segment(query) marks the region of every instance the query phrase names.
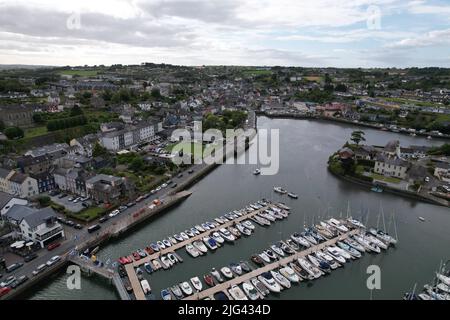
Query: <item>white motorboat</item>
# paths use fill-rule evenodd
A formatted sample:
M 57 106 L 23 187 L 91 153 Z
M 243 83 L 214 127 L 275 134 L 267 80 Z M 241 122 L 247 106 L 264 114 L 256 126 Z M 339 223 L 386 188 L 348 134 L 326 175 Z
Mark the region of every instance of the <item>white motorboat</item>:
M 173 236 L 177 241 L 181 242 L 185 240 L 182 236 L 178 234 L 174 234 Z
M 321 225 L 316 225 L 315 228 L 317 231 L 319 233 L 328 239 L 335 237 L 335 234 L 326 228 Z
M 340 267 L 341 265 L 331 256 L 319 250 L 314 253 L 317 258 L 328 263 L 331 269 L 334 270 Z
M 291 239 L 288 239 L 287 238 L 286 243 L 289 247 L 295 251 L 299 251 L 300 249 L 299 245 Z
M 329 224 L 337 229 L 342 232 L 345 233 L 349 231 L 349 229 L 339 221 L 336 219 L 332 218 L 327 221 L 328 225 Z
M 172 263 L 166 256 L 162 256 L 160 257 L 161 263 L 162 263 L 168 267 L 168 268 L 172 267 L 173 264 Z
M 370 234 L 368 234 L 364 237 L 373 244 L 381 248 L 382 249 L 386 250 L 388 249 L 388 245 L 386 243 Z
M 178 260 L 175 256 L 174 254 L 170 253 L 169 254 L 168 252 L 167 257 L 170 261 L 172 264 L 173 265 L 177 263 L 178 261 Z
M 166 247 L 162 241 L 157 241 L 157 244 L 160 250 L 162 250 L 166 248 Z
M 320 224 L 321 226 L 329 232 L 333 234 L 333 237 L 337 235 L 338 233 L 336 228 L 335 228 L 331 225 L 325 222 L 321 221 Z
M 306 260 L 302 258 L 297 258 L 298 262 L 303 269 L 315 279 L 319 278 L 322 274 L 322 272 L 321 271 Z
M 226 241 L 231 242 L 235 241 L 237 239 L 225 228 L 221 228 L 219 231 L 220 234 Z
M 281 248 L 275 244 L 273 245 L 270 246 L 270 247 L 272 250 L 273 251 L 280 256 L 283 257 L 285 256 L 285 254 Z
M 357 250 L 349 245 L 343 242 L 339 241 L 337 243 L 338 247 L 347 252 L 352 256 L 356 258 L 360 258 L 361 257 L 361 253 Z
M 256 278 L 252 278 L 251 281 L 252 284 L 260 294 L 261 297 L 263 297 L 269 294 L 270 292 L 270 291 L 261 281 Z
M 191 244 L 187 244 L 185 247 L 187 252 L 194 258 L 198 257 L 200 254 L 201 256 L 201 254 L 198 249 L 197 249 Z
M 188 240 L 189 238 L 189 237 L 185 232 L 181 232 L 180 235 L 184 240 Z
M 254 286 L 248 281 L 247 281 L 242 284 L 242 288 L 247 297 L 251 300 L 258 300 L 260 297 L 260 295 Z
M 269 263 L 271 262 L 271 260 L 268 255 L 264 252 L 263 252 L 258 255 L 264 262 Z
M 231 296 L 234 300 L 248 300 L 247 296 L 245 294 L 240 288 L 239 286 L 235 285 L 233 285 L 228 291 Z
M 242 275 L 243 271 L 241 266 L 240 265 L 240 264 L 235 263 L 231 263 L 230 266 L 231 270 L 237 275 L 239 276 Z
M 151 261 L 153 269 L 155 270 L 159 270 L 161 267 L 162 269 L 162 267 L 159 261 L 157 260 L 153 260 Z
M 207 253 L 208 251 L 208 249 L 202 241 L 197 240 L 192 243 L 192 245 L 201 253 Z
M 318 243 L 316 239 L 310 234 L 306 232 L 302 232 L 300 235 L 309 242 L 314 245 L 317 245 Z
M 224 238 L 218 233 L 220 232 L 214 232 L 212 235 L 212 237 L 217 243 L 222 244 L 225 242 Z
M 290 281 L 290 282 L 297 283 L 301 280 L 300 279 L 299 277 L 291 267 L 285 266 L 279 270 L 279 273 Z
M 147 295 L 151 293 L 151 288 L 147 280 L 146 281 L 145 279 L 140 281 L 141 286 L 145 295 Z
M 343 240 L 344 243 L 357 250 L 362 253 L 364 253 L 366 251 L 364 247 L 354 240 L 350 238 L 346 238 L 348 239 Z
M 338 251 L 333 247 L 328 247 L 327 250 L 329 255 L 331 256 L 340 263 L 345 264 L 347 262 L 345 257 L 341 255 L 339 251 Z
M 201 232 L 194 227 L 193 226 L 190 230 L 192 234 L 193 233 L 195 235 L 199 235 L 200 233 Z
M 273 188 L 275 192 L 282 194 L 286 194 L 287 192 L 288 191 L 280 187 L 275 187 Z
M 178 243 L 178 241 L 173 237 L 169 236 L 168 238 L 169 240 L 173 245 Z
M 181 289 L 179 285 L 175 285 L 170 288 L 172 292 L 177 299 L 182 299 L 184 297 Z
M 297 233 L 293 233 L 295 234 L 291 235 L 291 239 L 295 241 L 298 244 L 302 246 L 307 248 L 311 246 L 311 244 L 299 234 Z
M 223 274 L 225 278 L 231 279 L 233 278 L 233 274 L 230 268 L 228 267 L 222 267 L 220 270 L 222 274 Z
M 195 236 L 195 232 L 194 234 L 191 230 L 186 230 L 184 231 L 185 233 L 186 234 L 191 238 Z
M 206 230 L 199 225 L 195 225 L 195 227 L 198 231 L 202 233 L 202 232 L 206 232 L 204 231 Z
M 381 240 L 389 244 L 395 245 L 398 242 L 397 239 L 396 239 L 388 234 L 380 230 L 378 230 L 375 236 Z
M 356 256 L 355 256 L 346 250 L 343 249 L 337 246 L 332 246 L 332 248 L 336 250 L 341 256 L 348 260 L 350 260 L 356 258 Z M 358 251 L 357 253 L 360 255 Z
M 259 175 L 261 173 L 260 169 L 255 169 L 253 172 L 254 175 Z
M 206 223 L 202 223 L 201 226 L 205 231 L 210 230 L 210 226 Z
M 228 228 L 228 229 L 233 236 L 237 239 L 241 237 L 242 234 L 241 233 L 238 229 L 231 226 L 229 227 Z
M 294 193 L 290 192 L 289 191 L 288 196 L 293 199 L 298 199 L 298 195 Z
M 219 247 L 217 242 L 214 239 L 207 236 L 205 237 L 202 238 L 202 239 L 204 243 L 208 248 L 212 250 L 216 250 Z
M 380 253 L 381 250 L 380 249 L 378 246 L 374 245 L 363 237 L 363 236 L 354 235 L 353 238 L 353 239 L 365 248 L 366 250 L 371 251 L 376 253 Z
M 444 274 L 437 273 L 436 275 L 439 280 L 448 286 L 450 286 L 450 277 L 443 275 Z
M 195 290 L 200 291 L 201 291 L 203 287 L 202 283 L 199 278 L 200 277 L 194 277 L 190 279 L 190 281 Z
M 189 283 L 185 281 L 180 284 L 180 287 L 184 294 L 188 296 L 192 294 L 193 293 L 193 289 L 192 288 L 189 284 Z
M 273 270 L 270 272 L 273 277 L 282 287 L 287 288 L 287 289 L 291 287 L 291 285 L 290 281 L 278 272 L 277 272 Z
M 450 286 L 449 286 L 444 283 L 439 283 L 436 287 L 443 292 L 448 293 L 450 293 Z
M 360 228 L 366 228 L 364 224 L 363 224 L 358 220 L 352 218 L 348 218 L 347 220 L 349 223 L 355 227 Z
M 241 223 L 238 223 L 237 222 L 236 227 L 239 231 L 240 232 L 245 235 L 247 236 L 251 235 L 251 230 L 246 228 L 247 227 L 244 227 Z
M 279 293 L 281 290 L 282 289 L 280 285 L 275 280 L 271 274 L 272 273 L 266 272 L 265 272 L 258 276 L 258 280 L 262 282 L 271 292 Z
M 246 227 L 246 228 L 250 230 L 254 230 L 255 229 L 255 225 L 254 225 L 250 222 L 252 221 L 246 220 L 242 222 L 242 225 Z
M 270 221 L 270 222 L 274 222 L 276 219 L 275 217 L 267 213 L 261 212 L 256 215 L 258 215 L 263 218 Z
M 167 239 L 163 239 L 162 241 L 166 248 L 171 247 L 172 245 L 172 243 Z
M 264 218 L 257 215 L 256 215 L 251 218 L 251 219 L 261 226 L 268 226 L 272 223 L 270 221 Z
M 220 273 L 214 268 L 213 268 L 211 272 L 211 275 L 215 278 L 217 282 L 221 283 L 225 281 L 224 280 Z

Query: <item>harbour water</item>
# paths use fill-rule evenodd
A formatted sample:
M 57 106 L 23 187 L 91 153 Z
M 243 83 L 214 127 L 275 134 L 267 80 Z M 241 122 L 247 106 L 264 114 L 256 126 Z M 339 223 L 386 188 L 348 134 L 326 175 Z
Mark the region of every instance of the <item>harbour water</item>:
M 257 165 L 222 165 L 191 188 L 193 195 L 176 207 L 158 218 L 134 230 L 127 235 L 105 245 L 97 255 L 103 261 L 116 259 L 156 241 L 232 210 L 242 208 L 250 202 L 264 198 L 284 202 L 292 208 L 290 217 L 267 228 L 258 227 L 253 236 L 239 240 L 232 245 L 226 245 L 214 253 L 195 259 L 188 257 L 184 250 L 178 251 L 185 261 L 168 271 L 159 271 L 150 276 L 146 275 L 156 298 L 160 298 L 160 290 L 195 276 L 201 277 L 213 267 L 217 268 L 241 260 L 250 260 L 251 255 L 261 251 L 276 241 L 288 238 L 293 232 L 301 230 L 304 225 L 328 215 L 337 216 L 346 214 L 348 202 L 354 216 L 369 221 L 369 225 L 376 225 L 380 204 L 384 210 L 388 231 L 394 231 L 391 216 L 394 212 L 399 240 L 397 247 L 377 255 L 366 255 L 361 259 L 348 264 L 328 276 L 307 284 L 303 283 L 284 292 L 277 296 L 271 295 L 271 299 L 379 299 L 400 299 L 404 292 L 411 290 L 416 282 L 420 288 L 431 280 L 442 259 L 450 258 L 448 248 L 450 241 L 450 209 L 428 204 L 386 193 L 374 193 L 365 188 L 339 180 L 330 174 L 326 168 L 328 157 L 343 145 L 356 127 L 325 122 L 298 120 L 258 118 L 258 128 L 275 128 L 280 130 L 280 170 L 276 176 L 256 176 L 252 174 Z M 66 285 L 67 274 L 62 273 L 49 280 L 48 284 L 33 290 L 25 299 L 118 299 L 113 286 L 95 277 L 83 277 L 80 290 L 67 290 Z M 369 129 L 365 129 L 367 144 L 384 145 L 390 140 L 399 139 L 403 145 L 426 145 L 443 143 L 438 141 Z M 369 265 L 378 265 L 381 269 L 381 290 L 369 291 L 366 285 L 367 274 L 366 270 Z M 298 200 L 278 195 L 272 191 L 275 184 L 300 195 Z M 418 216 L 424 217 L 426 222 L 419 221 Z

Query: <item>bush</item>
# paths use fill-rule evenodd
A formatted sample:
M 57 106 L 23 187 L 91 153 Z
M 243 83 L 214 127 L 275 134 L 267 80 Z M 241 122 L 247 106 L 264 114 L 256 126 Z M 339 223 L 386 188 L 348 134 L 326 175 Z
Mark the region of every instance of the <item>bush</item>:
M 9 127 L 4 130 L 4 134 L 9 138 L 7 139 L 16 139 L 23 138 L 24 136 L 24 132 L 21 128 L 17 127 Z
M 46 196 L 40 196 L 38 199 L 38 201 L 41 207 L 46 207 L 50 205 L 51 204 L 51 200 L 50 197 Z

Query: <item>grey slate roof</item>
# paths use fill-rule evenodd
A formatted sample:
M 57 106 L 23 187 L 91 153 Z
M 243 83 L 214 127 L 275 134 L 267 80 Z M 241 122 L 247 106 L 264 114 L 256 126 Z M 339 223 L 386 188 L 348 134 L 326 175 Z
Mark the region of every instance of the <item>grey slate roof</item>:
M 41 224 L 44 223 L 47 218 L 56 217 L 56 215 L 54 211 L 51 207 L 49 207 L 36 211 L 31 214 L 24 217 L 23 219 L 26 221 L 30 228 L 32 228 L 36 227 Z
M 5 168 L 0 168 L 0 178 L 6 178 L 11 171 L 12 170 L 3 169 Z
M 4 192 L 1 192 L 0 190 L 0 209 L 2 209 L 12 198 L 13 200 L 13 196 Z
M 21 205 L 13 205 L 8 211 L 5 215 L 10 220 L 20 221 L 25 217 L 31 214 L 35 211 L 29 207 Z

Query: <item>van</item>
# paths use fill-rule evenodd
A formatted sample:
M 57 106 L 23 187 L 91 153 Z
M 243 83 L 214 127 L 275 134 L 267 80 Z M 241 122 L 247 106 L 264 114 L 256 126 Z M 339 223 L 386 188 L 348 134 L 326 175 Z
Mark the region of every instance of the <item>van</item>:
M 87 229 L 89 233 L 90 233 L 94 232 L 100 229 L 102 227 L 98 224 L 94 225 L 90 227 Z

